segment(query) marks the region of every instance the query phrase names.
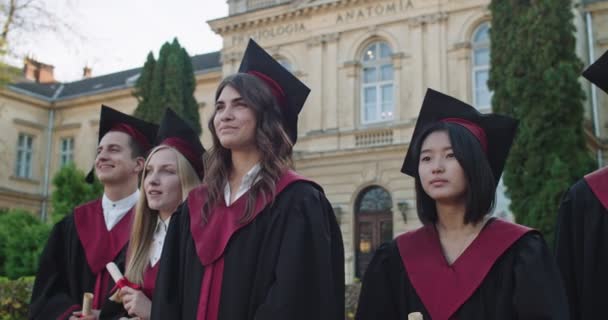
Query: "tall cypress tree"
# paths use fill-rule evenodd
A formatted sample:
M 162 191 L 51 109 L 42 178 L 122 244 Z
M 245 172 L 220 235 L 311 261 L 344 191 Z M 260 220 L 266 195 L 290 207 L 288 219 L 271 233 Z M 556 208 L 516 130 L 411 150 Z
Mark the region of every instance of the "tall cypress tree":
M 184 48 L 180 48 L 180 59 L 183 65 L 181 78 L 183 82 L 182 87 L 183 89 L 182 104 L 184 108 L 183 113 L 184 118 L 192 127 L 199 135 L 202 131 L 200 123 L 200 117 L 198 103 L 194 97 L 194 92 L 196 88 L 196 80 L 194 74 L 194 70 L 190 56 Z
M 166 61 L 164 73 L 164 89 L 163 102 L 164 106 L 172 108 L 177 113 L 183 115 L 184 107 L 182 103 L 183 97 L 183 63 L 181 60 L 181 47 L 175 38 L 170 45 L 166 58 Z
M 139 103 L 134 114 L 142 119 L 157 123 L 159 122 L 165 108 L 171 108 L 184 119 L 200 134 L 202 130 L 198 110 L 198 104 L 194 96 L 196 84 L 191 59 L 186 50 L 180 44 L 176 37 L 171 43 L 165 42 L 159 52 L 159 58 L 155 62 L 152 54 L 148 54 L 148 59 L 137 82 L 134 94 L 138 99 Z
M 578 81 L 582 65 L 575 52 L 575 40 L 571 0 L 493 0 L 490 6 L 492 15 L 491 42 L 491 67 L 488 85 L 494 92 L 492 103 L 495 112 L 507 114 L 520 120 L 518 133 L 504 172 L 504 181 L 511 199 L 511 208 L 518 222 L 540 229 L 548 240 L 552 241 L 556 215 L 561 196 L 568 186 L 592 168 L 592 160 L 586 147 L 583 129 L 583 108 L 584 94 Z
M 151 100 L 152 83 L 153 83 L 156 61 L 152 52 L 149 52 L 141 73 L 137 80 L 133 94 L 138 101 L 138 105 L 134 113 L 135 116 L 143 120 L 150 121 L 155 121 L 156 117 L 155 114 L 157 110 L 153 110 Z

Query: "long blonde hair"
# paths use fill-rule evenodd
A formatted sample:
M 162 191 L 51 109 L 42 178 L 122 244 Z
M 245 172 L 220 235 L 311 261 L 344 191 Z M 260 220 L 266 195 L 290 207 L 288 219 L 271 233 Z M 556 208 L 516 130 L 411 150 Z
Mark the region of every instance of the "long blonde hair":
M 143 284 L 143 275 L 147 265 L 149 264 L 150 250 L 154 234 L 158 219 L 158 211 L 149 208 L 144 190 L 145 170 L 140 183 L 140 195 L 133 220 L 127 255 L 126 277 L 132 282 L 140 285 Z M 200 184 L 200 180 L 192 166 L 182 154 L 170 146 L 163 145 L 159 145 L 151 151 L 146 160 L 144 168 L 148 166 L 149 161 L 156 152 L 166 149 L 171 150 L 175 153 L 177 160 L 177 172 L 180 180 L 182 195 L 182 201 L 185 201 L 190 191 Z

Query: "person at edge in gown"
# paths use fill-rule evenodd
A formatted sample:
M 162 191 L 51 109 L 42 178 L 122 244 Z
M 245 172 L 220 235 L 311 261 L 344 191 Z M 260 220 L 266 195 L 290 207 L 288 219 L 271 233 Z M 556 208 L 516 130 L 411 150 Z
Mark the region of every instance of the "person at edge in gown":
M 122 303 L 106 303 L 100 314 L 100 319 L 118 319 L 131 316 L 144 320 L 150 319 L 151 302 L 166 232 L 172 215 L 186 198 L 189 192 L 200 184 L 204 173 L 203 162 L 204 149 L 196 132 L 170 109 L 166 109 L 164 116 L 161 120 L 155 147 L 149 154 L 145 164 L 141 187 L 141 193 L 135 212 L 127 254 L 127 265 L 125 275 L 131 285 L 118 289 Z
M 102 305 L 108 301 L 108 292 L 114 283 L 105 268 L 106 264 L 113 261 L 124 269 L 125 251 L 130 229 L 133 209 L 139 197 L 138 184 L 139 175 L 143 168 L 146 154 L 153 144 L 157 131 L 157 126 L 140 120 L 102 105 L 100 117 L 97 153 L 93 170 L 87 175 L 87 181 L 92 183 L 95 173 L 103 185 L 104 191 L 103 197 L 77 207 L 67 216 L 55 225 L 40 258 L 39 268 L 35 280 L 29 311 L 29 319 L 77 319 L 84 292 L 94 293 L 93 314 L 79 319 L 97 319 Z
M 571 319 L 576 320 L 606 319 L 606 289 L 608 282 L 608 166 L 588 174 L 570 187 L 563 197 L 559 209 L 556 230 L 555 256 L 562 275 L 570 306 Z M 608 94 L 608 51 L 593 64 L 583 72 L 583 76 Z
M 297 137 L 297 117 L 310 90 L 250 39 L 238 73 L 223 80 L 216 91 L 214 112 L 208 121 L 214 147 L 207 152 L 204 184 L 190 193 L 181 213 L 174 214 L 166 238 L 152 306 L 152 319 L 240 320 L 245 319 L 269 320 L 274 319 L 307 320 L 344 319 L 344 257 L 341 233 L 331 206 L 319 185 L 290 170 L 292 149 Z
M 379 247 L 364 275 L 356 319 L 406 320 L 409 314 L 419 312 L 425 320 L 481 320 L 568 319 L 567 303 L 557 267 L 545 242 L 539 233 L 526 227 L 489 217 L 495 200 L 495 190 L 516 131 L 517 123 L 514 119 L 494 114 L 481 114 L 474 108 L 454 98 L 430 89 L 426 94 L 413 134 L 412 145 L 408 151 L 401 171 L 414 178 L 418 216 L 424 226 L 399 236 L 393 241 Z

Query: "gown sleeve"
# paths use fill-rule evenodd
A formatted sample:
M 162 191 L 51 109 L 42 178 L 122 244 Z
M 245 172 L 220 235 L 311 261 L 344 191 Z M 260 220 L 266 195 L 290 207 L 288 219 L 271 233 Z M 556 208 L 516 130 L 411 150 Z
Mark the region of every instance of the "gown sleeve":
M 377 249 L 370 263 L 367 268 L 363 278 L 356 316 L 356 320 L 364 320 L 385 319 L 390 320 L 395 319 L 399 319 L 399 313 L 393 287 L 395 283 L 391 278 L 394 267 L 394 259 L 400 257 L 394 257 L 396 249 L 396 244 L 393 242 L 383 244 Z
M 518 243 L 519 248 L 513 269 L 514 275 L 514 291 L 512 301 L 515 313 L 520 320 L 544 319 L 569 319 L 568 306 L 559 271 L 551 254 L 545 242 L 539 234 L 534 233 L 523 236 Z
M 29 319 L 67 319 L 73 312 L 81 309 L 79 300 L 71 294 L 68 285 L 69 269 L 70 265 L 68 257 L 70 251 L 66 241 L 77 241 L 74 237 L 70 237 L 70 233 L 75 232 L 71 216 L 61 221 L 54 226 L 51 232 L 46 245 L 40 257 L 39 268 L 35 280 L 29 310 Z
M 289 212 L 282 212 L 277 214 L 288 214 L 283 228 L 283 237 L 278 256 L 274 273 L 275 279 L 265 299 L 255 312 L 254 319 L 259 320 L 283 319 L 306 320 L 310 319 L 327 320 L 344 320 L 344 254 L 341 233 L 331 206 L 323 194 L 315 188 L 311 187 L 297 197 L 296 202 L 289 208 Z
M 580 318 L 582 311 L 581 301 L 578 300 L 582 296 L 580 292 L 583 286 L 582 276 L 584 273 L 583 269 L 584 261 L 584 221 L 577 214 L 577 210 L 584 210 L 584 208 L 577 208 L 576 198 L 576 185 L 563 196 L 559 209 L 555 238 L 555 258 L 561 274 L 569 304 L 571 319 L 575 320 Z

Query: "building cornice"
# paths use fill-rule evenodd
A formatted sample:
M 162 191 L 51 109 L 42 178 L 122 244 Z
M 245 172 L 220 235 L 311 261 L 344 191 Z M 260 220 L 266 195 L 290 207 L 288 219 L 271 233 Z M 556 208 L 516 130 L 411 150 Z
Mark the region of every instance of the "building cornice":
M 52 107 L 52 102 L 46 97 L 21 89 L 13 87 L 7 86 L 9 87 L 2 88 L 0 92 L 0 96 L 2 96 L 38 107 L 49 109 Z
M 288 3 L 271 7 L 242 13 L 208 21 L 207 22 L 213 31 L 220 35 L 278 23 L 288 21 L 290 22 L 299 17 L 307 17 L 318 12 L 323 11 L 350 7 L 368 3 L 373 4 L 377 4 L 378 0 L 327 0 L 323 1 L 317 1 L 307 2 L 305 1 L 293 3 Z M 407 5 L 411 5 L 412 0 L 402 0 Z

